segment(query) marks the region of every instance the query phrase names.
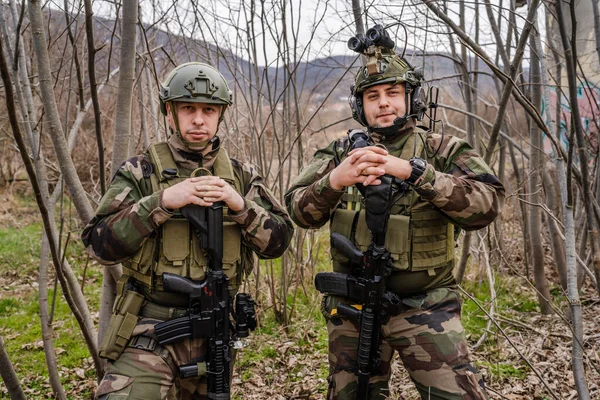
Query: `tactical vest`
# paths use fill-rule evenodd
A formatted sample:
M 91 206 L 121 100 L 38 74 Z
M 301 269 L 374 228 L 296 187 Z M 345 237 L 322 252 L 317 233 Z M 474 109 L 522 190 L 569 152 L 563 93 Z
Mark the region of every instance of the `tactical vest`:
M 430 202 L 422 199 L 411 187 L 405 194 L 398 193 L 392 200 L 392 207 L 386 235 L 385 248 L 391 253 L 394 269 L 401 271 L 427 271 L 431 276 L 435 275 L 435 269 L 446 266 L 454 260 L 454 225 L 447 220 L 442 212 L 438 211 Z M 338 207 L 333 214 L 330 226 L 331 232 L 337 232 L 347 237 L 362 251 L 366 251 L 372 240 L 372 236 L 366 224 L 366 214 L 364 210 L 364 200 L 356 187 L 347 187 L 346 192 L 341 199 L 343 209 Z M 429 158 L 424 148 L 425 131 L 416 127 L 401 150 L 391 151 L 392 155 L 407 160 L 414 156 L 425 158 L 434 165 L 435 159 Z M 333 269 L 337 272 L 351 273 L 347 258 L 337 250 L 332 248 Z
M 124 273 L 134 278 L 152 290 L 162 291 L 162 274 L 167 272 L 195 280 L 204 280 L 208 264 L 207 253 L 201 246 L 196 231 L 181 214 L 179 210 L 175 210 L 174 215 L 152 234 L 135 255 L 122 264 L 128 269 Z M 239 225 L 227 215 L 227 208 L 224 208 L 223 235 L 223 269 L 230 280 L 230 289 L 234 294 L 241 283 L 242 259 L 242 233 Z M 153 144 L 149 149 L 149 155 L 155 169 L 151 176 L 152 193 L 166 189 L 188 178 L 177 166 L 167 142 Z M 242 183 L 235 178 L 231 162 L 225 149 L 220 148 L 213 165 L 213 172 L 232 186 L 243 197 Z M 207 169 L 199 168 L 191 175 L 208 175 L 212 174 Z M 167 170 L 172 174 L 166 174 L 162 172 Z

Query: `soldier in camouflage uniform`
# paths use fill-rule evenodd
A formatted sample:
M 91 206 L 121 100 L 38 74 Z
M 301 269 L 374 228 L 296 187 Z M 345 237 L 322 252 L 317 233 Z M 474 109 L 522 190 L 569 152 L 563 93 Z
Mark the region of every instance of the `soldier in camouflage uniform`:
M 312 161 L 301 172 L 285 195 L 288 211 L 295 223 L 304 228 L 318 228 L 330 221 L 330 230 L 345 235 L 362 251 L 366 250 L 372 238 L 365 222 L 364 200 L 356 188 L 355 184 L 378 185 L 380 176 L 387 174 L 409 183 L 408 188 L 397 192 L 392 201 L 385 246 L 393 258 L 393 270 L 386 280 L 387 290 L 397 294 L 403 301 L 382 327 L 381 360 L 371 373 L 368 390 L 370 399 L 384 399 L 389 393 L 390 366 L 394 352 L 398 353 L 422 399 L 487 399 L 483 377 L 471 363 L 466 339 L 461 320 L 461 301 L 453 275 L 455 239 L 461 229 L 470 230 L 480 229 L 491 223 L 501 210 L 505 190 L 490 168 L 468 143 L 457 137 L 429 132 L 417 125 L 426 108 L 421 89 L 422 75 L 394 52 L 372 46 L 366 53 L 368 60 L 356 76 L 350 101 L 354 118 L 365 127 L 374 145 L 350 150 L 354 131 L 316 152 Z M 350 300 L 338 296 L 326 295 L 323 300 L 323 312 L 327 320 L 330 369 L 328 399 L 356 399 L 359 324 L 339 315 L 336 307 L 341 301 L 351 305 Z M 352 270 L 346 257 L 332 247 L 333 270 L 350 275 Z
M 163 291 L 161 275 L 167 272 L 202 281 L 206 273 L 207 257 L 187 220 L 181 216 L 178 209 L 189 204 L 208 206 L 220 200 L 225 203 L 223 234 L 224 238 L 223 268 L 230 280 L 230 294 L 235 295 L 243 279 L 253 266 L 253 253 L 264 259 L 280 257 L 287 248 L 293 233 L 293 225 L 285 210 L 266 187 L 254 166 L 229 158 L 216 133 L 227 106 L 232 105 L 232 94 L 223 76 L 209 65 L 194 62 L 181 65 L 172 71 L 161 86 L 160 97 L 162 111 L 167 117 L 171 133 L 168 141 L 152 145 L 144 154 L 129 159 L 121 165 L 100 203 L 95 216 L 85 228 L 82 235 L 83 242 L 94 257 L 104 264 L 124 263 L 124 274 L 118 284 L 118 293 L 108 330 L 100 348 L 100 355 L 111 360 L 96 393 L 99 399 L 206 399 L 206 376 L 180 379 L 177 372 L 180 365 L 205 361 L 206 339 L 187 339 L 163 346 L 157 343 L 153 328 L 157 323 L 188 315 L 188 295 Z

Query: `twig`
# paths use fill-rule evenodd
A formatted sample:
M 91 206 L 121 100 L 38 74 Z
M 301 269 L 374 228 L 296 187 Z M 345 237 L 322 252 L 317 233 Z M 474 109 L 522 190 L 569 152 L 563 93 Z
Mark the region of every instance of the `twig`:
M 512 347 L 516 350 L 519 355 L 527 364 L 540 380 L 541 382 L 547 389 L 554 399 L 559 400 L 559 399 L 552 389 L 549 386 L 540 373 L 529 360 L 519 349 L 513 342 L 510 338 L 502 328 L 496 321 L 495 319 L 491 317 L 487 311 L 481 306 L 477 300 L 468 293 L 458 284 L 458 287 L 464 295 L 465 295 L 472 301 L 476 304 L 479 309 L 485 313 L 487 317 L 491 319 L 494 324 L 506 339 Z

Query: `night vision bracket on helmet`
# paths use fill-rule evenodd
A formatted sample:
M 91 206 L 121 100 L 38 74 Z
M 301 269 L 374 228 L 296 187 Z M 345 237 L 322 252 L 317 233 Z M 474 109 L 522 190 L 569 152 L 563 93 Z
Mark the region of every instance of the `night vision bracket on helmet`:
M 423 79 L 422 71 L 413 67 L 407 60 L 395 53 L 395 44 L 384 27 L 378 24 L 366 31 L 364 35 L 358 34 L 350 38 L 347 43 L 348 48 L 366 57 L 366 61 L 355 76 L 355 83 L 351 87 L 351 95 L 349 101 L 353 116 L 360 124 L 385 135 L 397 132 L 411 117 L 422 121 L 428 109 L 434 109 L 438 106 L 429 100 L 426 91 L 422 89 Z M 396 119 L 391 127 L 381 128 L 369 127 L 364 114 L 362 94 L 369 87 L 381 84 L 396 84 L 405 83 L 405 97 L 407 108 L 405 115 Z

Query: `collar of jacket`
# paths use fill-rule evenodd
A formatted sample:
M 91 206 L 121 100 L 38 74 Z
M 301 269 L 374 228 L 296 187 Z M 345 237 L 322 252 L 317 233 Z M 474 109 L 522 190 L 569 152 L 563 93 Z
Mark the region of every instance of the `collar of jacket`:
M 196 152 L 191 152 L 182 142 L 178 136 L 173 134 L 169 138 L 167 142 L 173 154 L 173 157 L 176 164 L 190 171 L 200 167 L 202 167 L 210 170 L 215 162 L 216 155 L 218 154 L 220 147 L 220 140 L 218 136 L 216 136 L 206 145 L 212 147 L 204 156 L 200 151 Z

